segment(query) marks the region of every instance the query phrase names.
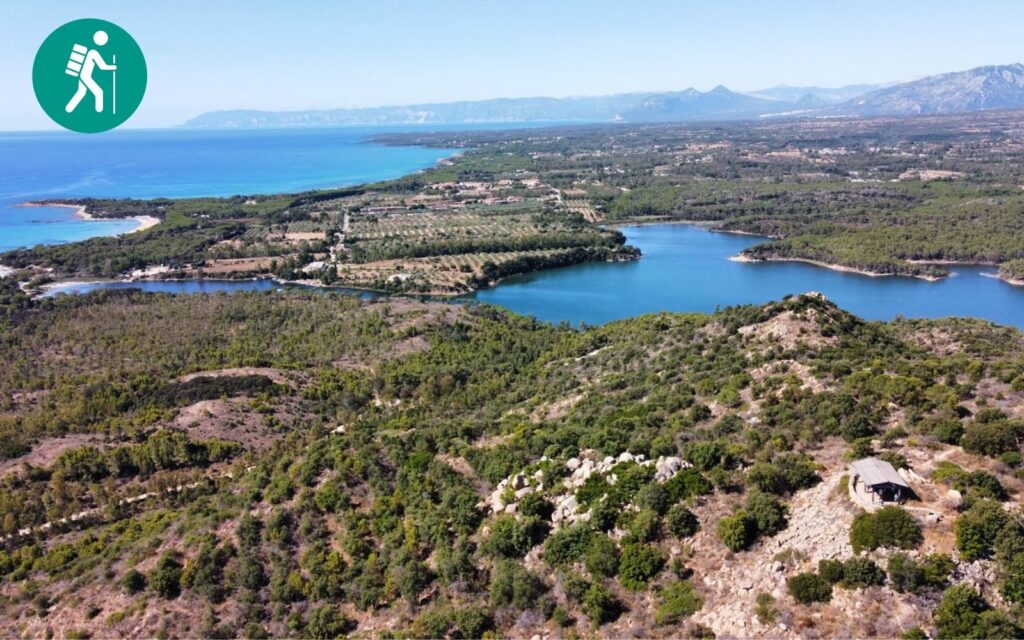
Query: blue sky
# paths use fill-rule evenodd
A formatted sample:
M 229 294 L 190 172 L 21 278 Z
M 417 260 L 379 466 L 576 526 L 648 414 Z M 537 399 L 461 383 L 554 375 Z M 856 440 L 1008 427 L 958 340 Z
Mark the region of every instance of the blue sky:
M 0 130 L 53 128 L 32 97 L 31 64 L 38 45 L 56 26 L 81 17 L 103 18 L 120 24 L 137 38 L 149 63 L 149 89 L 130 126 L 170 126 L 204 111 L 229 108 L 296 109 L 386 105 L 498 97 L 590 95 L 647 90 L 709 89 L 721 83 L 735 90 L 752 90 L 781 84 L 830 86 L 903 80 L 982 65 L 1024 61 L 1024 3 L 1015 0 L 705 1 L 517 0 L 513 2 L 446 0 L 393 1 L 148 1 L 143 0 L 5 2 L 0 49 L 0 86 L 7 87 L 0 109 Z

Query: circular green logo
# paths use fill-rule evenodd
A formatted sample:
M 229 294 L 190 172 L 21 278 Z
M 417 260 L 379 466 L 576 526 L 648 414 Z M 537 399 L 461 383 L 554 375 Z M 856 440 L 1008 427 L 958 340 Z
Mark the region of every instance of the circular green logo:
M 33 67 L 33 86 L 38 102 L 50 118 L 63 127 L 80 133 L 92 133 L 110 130 L 125 122 L 136 110 L 143 98 L 147 81 L 146 63 L 140 47 L 126 31 L 111 22 L 97 19 L 81 19 L 67 23 L 53 31 L 44 41 L 37 52 Z

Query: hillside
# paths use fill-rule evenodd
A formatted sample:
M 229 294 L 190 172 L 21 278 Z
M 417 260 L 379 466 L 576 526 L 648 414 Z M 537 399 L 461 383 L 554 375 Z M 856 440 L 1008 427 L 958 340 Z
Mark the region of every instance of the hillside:
M 938 75 L 877 90 L 851 99 L 834 108 L 836 112 L 860 115 L 906 115 L 952 113 L 999 109 L 1016 109 L 1024 107 L 1024 64 L 1016 64 L 984 66 L 965 71 Z
M 751 637 L 895 636 L 915 627 L 945 635 L 1010 636 L 1018 633 L 1013 605 L 1022 598 L 1022 524 L 1007 506 L 1019 500 L 1024 407 L 1024 338 L 1019 332 L 973 321 L 863 323 L 815 294 L 705 315 L 654 315 L 584 330 L 555 327 L 487 308 L 303 294 L 176 296 L 111 293 L 35 303 L 7 295 L 0 372 L 2 442 L 0 616 L 10 635 L 222 637 L 385 635 L 474 637 L 739 635 Z M 901 507 L 867 516 L 849 486 L 849 459 L 876 455 L 903 469 L 916 495 Z
M 803 100 L 810 96 L 826 104 L 840 103 L 882 88 L 885 85 L 869 84 L 856 84 L 833 88 L 813 86 L 781 86 L 749 92 L 749 95 L 774 100 L 789 102 L 795 102 Z

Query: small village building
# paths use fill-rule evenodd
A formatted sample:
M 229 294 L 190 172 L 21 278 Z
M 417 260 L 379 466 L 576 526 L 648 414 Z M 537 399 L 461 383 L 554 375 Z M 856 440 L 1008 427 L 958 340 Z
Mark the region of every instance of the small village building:
M 859 460 L 852 464 L 852 487 L 854 491 L 865 494 L 873 503 L 880 502 L 900 502 L 912 495 L 912 490 L 908 484 L 890 463 L 873 457 Z

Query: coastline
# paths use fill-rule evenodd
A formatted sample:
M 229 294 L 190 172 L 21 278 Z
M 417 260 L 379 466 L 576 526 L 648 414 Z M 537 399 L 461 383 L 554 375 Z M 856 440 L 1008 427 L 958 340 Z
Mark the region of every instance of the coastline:
M 774 262 L 783 263 L 788 262 L 803 263 L 835 271 L 876 278 L 887 277 L 910 277 L 930 282 L 937 282 L 949 276 L 939 276 L 872 272 L 867 270 L 803 258 L 767 258 L 755 259 L 741 253 L 727 258 L 732 262 L 753 263 Z
M 160 224 L 161 220 L 153 216 L 143 215 L 133 216 L 122 218 L 99 218 L 87 213 L 85 205 L 61 204 L 55 204 L 53 205 L 37 205 L 40 206 L 57 206 L 61 207 L 74 208 L 76 217 L 84 220 L 93 221 L 116 220 L 132 220 L 138 222 L 139 226 L 132 230 L 118 235 L 126 235 L 141 232 Z
M 616 229 L 620 229 L 624 227 L 657 226 L 655 225 L 685 225 L 698 227 L 710 231 L 714 231 L 713 226 L 715 223 L 710 221 L 688 220 L 683 220 L 653 217 L 632 220 L 602 221 L 598 223 L 601 227 Z
M 381 297 L 406 297 L 443 302 L 449 302 L 474 293 L 447 294 L 435 292 L 417 293 L 394 292 L 380 289 L 347 285 L 327 285 L 318 281 L 290 280 L 279 278 L 275 276 L 256 276 L 244 278 L 126 278 L 63 279 L 41 285 L 38 290 L 37 298 L 49 297 L 61 293 L 60 289 L 89 285 L 113 285 L 151 283 L 239 283 L 269 281 L 283 288 L 296 288 L 362 296 Z
M 997 272 L 990 272 L 988 273 L 980 273 L 982 276 L 1000 280 L 1012 286 L 1020 287 L 1024 287 L 1024 279 L 1019 279 L 1010 277 Z
M 683 225 L 696 227 L 709 232 L 774 240 L 781 239 L 781 236 L 773 236 L 740 230 L 717 228 L 720 221 L 702 220 L 686 220 L 667 218 L 652 217 L 631 220 L 608 222 L 604 221 L 597 223 L 604 228 L 621 229 L 625 227 L 635 227 L 665 225 Z
M 90 214 L 86 210 L 86 206 L 77 204 L 56 202 L 52 203 L 45 203 L 34 201 L 20 203 L 14 206 L 31 208 L 36 207 L 50 207 L 72 209 L 74 217 L 88 221 L 110 221 L 131 220 L 137 222 L 138 226 L 135 229 L 108 237 L 113 237 L 140 232 L 148 229 L 160 224 L 161 220 L 153 216 L 143 215 L 115 218 L 98 218 Z

